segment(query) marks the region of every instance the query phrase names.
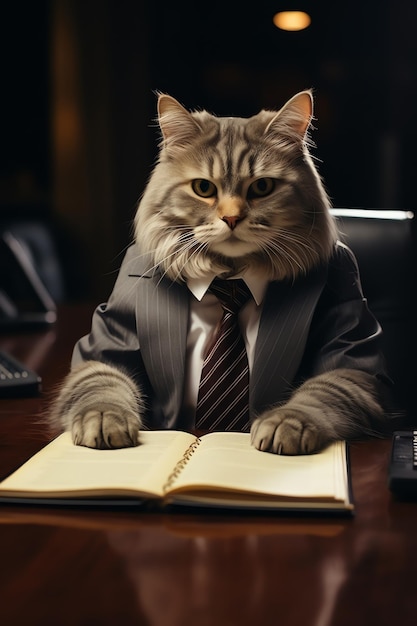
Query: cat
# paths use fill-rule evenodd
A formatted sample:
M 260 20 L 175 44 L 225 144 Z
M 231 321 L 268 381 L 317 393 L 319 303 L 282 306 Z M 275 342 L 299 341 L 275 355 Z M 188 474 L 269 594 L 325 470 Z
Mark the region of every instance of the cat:
M 308 286 L 321 273 L 326 276 L 312 309 L 304 353 L 299 358 L 299 367 L 277 401 L 252 414 L 251 441 L 257 449 L 279 454 L 306 454 L 318 451 L 332 441 L 376 434 L 386 423 L 383 397 L 387 382 L 378 342 L 382 330 L 364 304 L 355 260 L 349 249 L 338 241 L 337 225 L 329 210 L 330 201 L 312 157 L 310 132 L 313 115 L 313 95 L 311 89 L 296 94 L 278 111 L 263 110 L 250 118 L 217 117 L 204 110 L 190 112 L 170 95 L 158 94 L 158 120 L 161 132 L 159 156 L 138 207 L 134 222 L 135 234 L 129 262 L 146 261 L 148 270 L 129 284 L 136 273 L 123 268 L 108 303 L 98 307 L 90 336 L 80 340 L 75 349 L 72 367 L 51 407 L 51 419 L 72 432 L 74 444 L 100 448 L 114 448 L 138 445 L 140 428 L 176 427 L 179 417 L 163 421 L 153 420 L 152 406 L 160 401 L 151 382 L 163 374 L 146 370 L 155 366 L 138 341 L 136 307 L 147 307 L 135 294 L 140 282 L 155 279 L 154 289 L 165 286 L 168 295 L 187 289 L 187 282 L 212 276 L 233 277 L 250 270 L 271 284 Z M 353 313 L 347 312 L 345 301 L 352 300 Z M 185 385 L 181 376 L 172 386 Z M 183 388 L 168 391 L 181 396 Z M 163 325 L 155 311 L 156 325 Z M 164 321 L 169 319 L 170 310 L 164 312 Z M 347 295 L 342 294 L 346 282 Z

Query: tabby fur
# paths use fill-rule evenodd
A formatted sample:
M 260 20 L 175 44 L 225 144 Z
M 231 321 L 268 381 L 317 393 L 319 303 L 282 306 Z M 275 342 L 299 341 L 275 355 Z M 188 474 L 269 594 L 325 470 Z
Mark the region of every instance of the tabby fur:
M 205 111 L 188 112 L 171 96 L 160 94 L 158 104 L 158 118 L 162 134 L 159 157 L 139 205 L 135 221 L 135 237 L 141 253 L 149 255 L 155 268 L 159 267 L 170 280 L 180 282 L 214 273 L 226 277 L 237 275 L 249 267 L 260 269 L 270 280 L 293 281 L 327 262 L 332 255 L 338 234 L 335 223 L 329 212 L 330 202 L 311 156 L 309 130 L 313 114 L 313 99 L 310 90 L 295 95 L 279 112 L 264 110 L 250 118 L 219 118 Z M 311 453 L 322 448 L 331 441 L 373 433 L 374 424 L 383 422 L 384 414 L 375 377 L 355 369 L 336 369 L 306 380 L 283 405 L 272 407 L 253 421 L 251 432 L 253 445 L 260 450 L 286 454 Z M 109 362 L 93 361 L 76 366 L 65 380 L 52 408 L 51 417 L 72 432 L 74 443 L 99 448 L 136 445 L 146 406 L 146 399 L 128 371 L 122 372 Z

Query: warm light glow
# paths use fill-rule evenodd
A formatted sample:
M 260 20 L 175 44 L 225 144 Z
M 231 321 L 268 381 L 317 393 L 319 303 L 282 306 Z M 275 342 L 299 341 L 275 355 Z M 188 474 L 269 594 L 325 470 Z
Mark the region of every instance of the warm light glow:
M 284 11 L 278 13 L 274 15 L 273 20 L 275 26 L 282 30 L 291 31 L 297 31 L 305 29 L 311 24 L 311 20 L 310 16 L 306 13 L 302 11 Z

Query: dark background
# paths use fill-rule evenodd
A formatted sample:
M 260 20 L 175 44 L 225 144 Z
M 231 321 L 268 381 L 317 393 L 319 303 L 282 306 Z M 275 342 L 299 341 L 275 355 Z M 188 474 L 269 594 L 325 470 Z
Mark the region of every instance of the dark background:
M 73 257 L 83 258 L 85 274 L 92 278 L 89 294 L 96 298 L 108 293 L 122 251 L 131 238 L 131 220 L 155 158 L 157 133 L 154 123 L 157 90 L 170 93 L 190 108 L 205 108 L 219 115 L 250 116 L 262 108 L 280 108 L 296 91 L 312 87 L 316 97 L 314 142 L 318 145 L 314 152 L 334 206 L 414 209 L 417 62 L 416 23 L 416 2 L 373 0 L 344 3 L 301 0 L 297 3 L 265 0 L 248 3 L 230 1 L 194 2 L 95 0 L 15 1 L 0 8 L 1 83 L 0 160 L 0 218 L 40 217 L 59 225 L 74 244 Z M 312 15 L 312 26 L 301 33 L 284 33 L 272 24 L 273 13 L 286 8 L 305 9 Z

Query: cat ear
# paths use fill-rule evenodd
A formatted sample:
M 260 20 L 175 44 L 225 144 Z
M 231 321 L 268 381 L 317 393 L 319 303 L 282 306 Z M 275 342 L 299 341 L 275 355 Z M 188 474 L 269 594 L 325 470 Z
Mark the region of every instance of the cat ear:
M 311 91 L 307 90 L 295 95 L 283 106 L 268 124 L 265 131 L 267 133 L 276 129 L 281 132 L 286 129 L 293 135 L 294 133 L 301 138 L 304 138 L 309 128 L 313 115 L 313 99 Z
M 158 99 L 158 118 L 165 146 L 174 146 L 183 147 L 187 146 L 195 135 L 201 131 L 199 124 L 195 121 L 190 112 L 185 109 L 178 101 L 169 95 L 161 94 Z

